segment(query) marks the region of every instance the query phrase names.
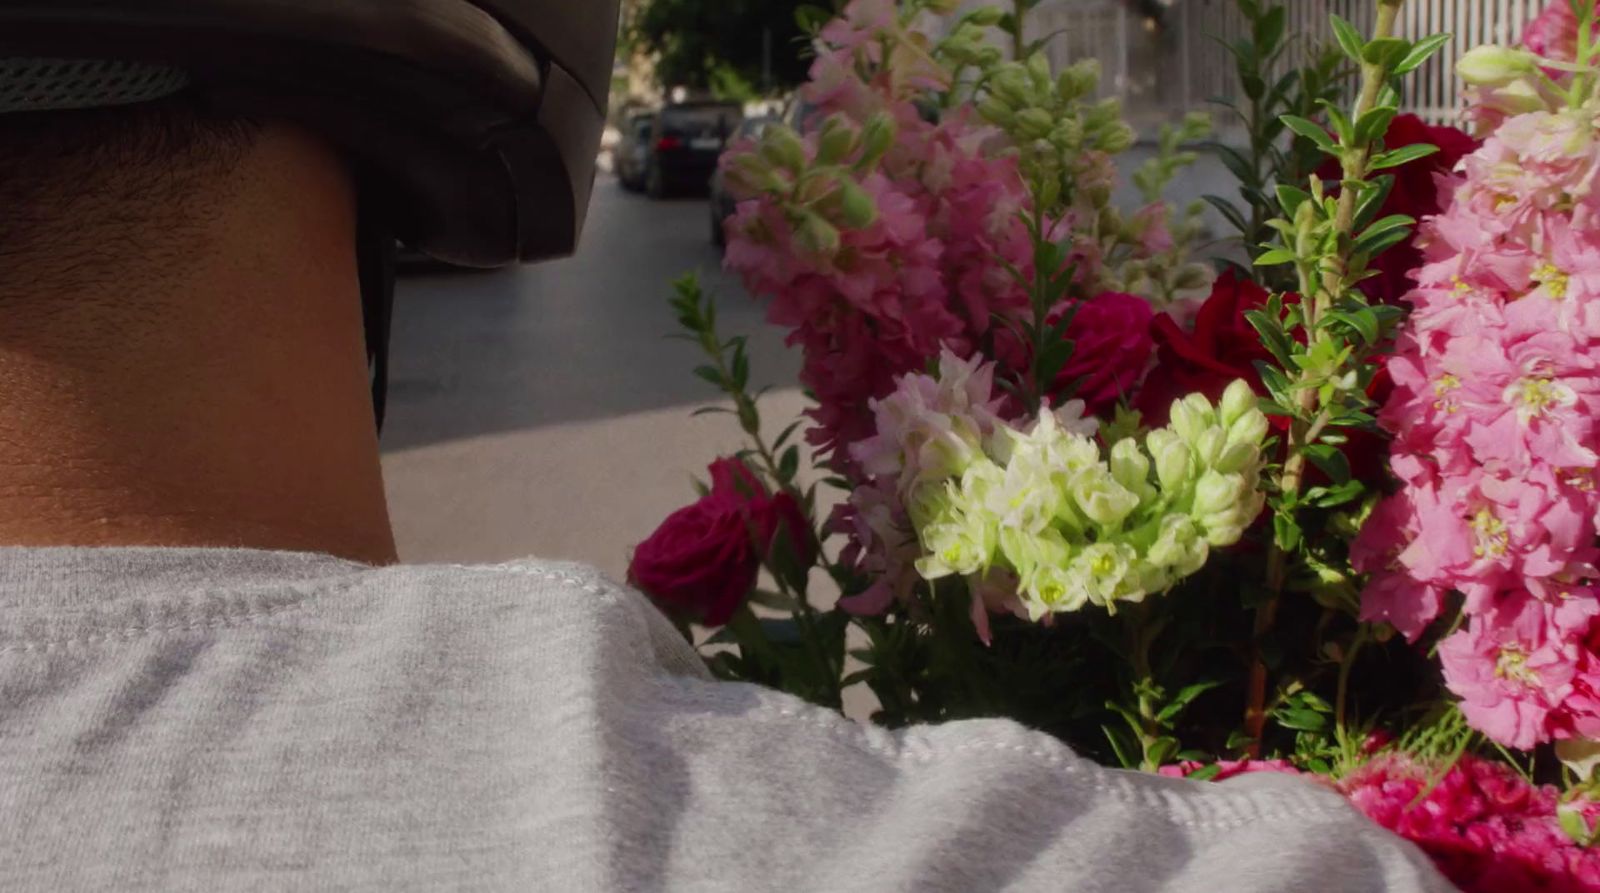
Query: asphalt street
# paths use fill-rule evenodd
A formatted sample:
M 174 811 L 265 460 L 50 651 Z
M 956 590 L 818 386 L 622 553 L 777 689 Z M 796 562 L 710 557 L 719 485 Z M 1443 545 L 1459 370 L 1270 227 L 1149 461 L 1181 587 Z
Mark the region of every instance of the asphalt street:
M 696 270 L 717 298 L 722 335 L 750 337 L 753 385 L 794 386 L 800 358 L 783 345 L 783 332 L 763 323 L 763 309 L 720 269 L 720 254 L 711 246 L 708 204 L 693 198 L 656 202 L 623 191 L 602 173 L 581 251 L 571 259 L 500 273 L 453 273 L 403 279 L 397 299 L 389 421 L 383 439 L 392 516 L 405 560 L 479 563 L 528 557 L 585 561 L 620 578 L 630 549 L 670 512 L 694 498 L 689 479 L 717 456 L 740 447 L 739 433 L 725 415 L 690 417 L 694 409 L 717 397 L 691 370 L 704 360 L 690 344 L 662 337 L 678 330 L 669 306 L 672 279 Z M 800 412 L 801 399 L 793 390 L 773 394 L 767 409 L 774 433 Z

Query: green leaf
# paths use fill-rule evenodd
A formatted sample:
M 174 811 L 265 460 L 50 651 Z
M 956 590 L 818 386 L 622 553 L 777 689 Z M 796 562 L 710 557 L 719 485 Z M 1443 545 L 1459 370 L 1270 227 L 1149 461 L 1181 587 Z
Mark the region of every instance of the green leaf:
M 1378 171 L 1401 166 L 1433 155 L 1439 152 L 1439 147 L 1426 144 L 1414 144 L 1383 153 L 1374 158 L 1369 166 L 1370 171 Z
M 1369 346 L 1377 344 L 1380 337 L 1380 324 L 1377 316 L 1371 313 L 1368 308 L 1362 308 L 1355 310 L 1338 310 L 1330 313 L 1329 318 L 1347 325 Z
M 1275 541 L 1279 548 L 1286 552 L 1293 552 L 1298 546 L 1301 540 L 1301 533 L 1299 527 L 1290 519 L 1280 514 L 1274 516 L 1274 527 Z
M 773 445 L 774 449 L 781 450 L 787 441 L 794 433 L 806 420 L 802 419 L 792 423 L 780 433 Z
M 1325 488 L 1315 488 L 1308 495 L 1312 500 L 1313 504 L 1321 508 L 1334 508 L 1349 503 L 1363 494 L 1367 487 L 1359 480 L 1352 480 L 1342 485 Z
M 1223 683 L 1219 680 L 1191 684 L 1180 690 L 1157 714 L 1157 721 L 1165 725 L 1169 725 L 1188 707 L 1190 703 L 1201 695 L 1218 687 Z
M 736 415 L 737 413 L 731 408 L 711 406 L 713 407 L 705 407 L 698 409 L 691 413 L 691 417 L 697 417 L 714 414 L 723 414 Z
M 1146 761 L 1158 767 L 1167 764 L 1182 746 L 1177 739 L 1168 736 L 1162 736 L 1152 743 L 1146 755 Z
M 792 481 L 798 469 L 799 461 L 799 445 L 792 445 L 783 452 L 780 459 L 778 473 L 782 481 L 786 483 Z
M 1419 68 L 1440 49 L 1453 39 L 1453 35 L 1448 33 L 1433 35 L 1417 42 L 1399 63 L 1394 68 L 1393 74 L 1404 75 Z
M 1381 210 L 1392 190 L 1395 180 L 1394 175 L 1384 175 L 1366 183 L 1361 189 L 1354 225 L 1358 228 L 1366 226 Z
M 1125 732 L 1107 725 L 1102 725 L 1102 729 L 1118 761 L 1123 768 L 1134 768 L 1138 766 L 1140 760 L 1135 756 L 1136 746 Z
M 1267 251 L 1255 259 L 1255 265 L 1261 267 L 1267 267 L 1296 262 L 1297 258 L 1293 252 L 1286 248 L 1278 248 Z
M 1392 72 L 1408 54 L 1412 47 L 1409 41 L 1400 38 L 1389 37 L 1376 39 L 1366 44 L 1362 59 L 1369 64 L 1383 67 L 1387 71 Z
M 1285 216 L 1291 220 L 1295 218 L 1295 213 L 1304 202 L 1311 200 L 1310 194 L 1303 190 L 1288 184 L 1279 184 L 1276 188 L 1276 192 L 1279 203 L 1284 212 Z
M 1210 781 L 1216 778 L 1222 772 L 1222 767 L 1218 764 L 1212 764 L 1203 767 L 1188 775 L 1187 778 L 1193 781 Z
M 1354 246 L 1356 253 L 1369 257 L 1374 257 L 1410 237 L 1410 230 L 1407 226 L 1374 234 L 1364 235 L 1357 240 Z
M 1275 714 L 1278 724 L 1286 728 L 1300 731 L 1315 732 L 1323 731 L 1327 726 L 1327 717 L 1323 714 L 1312 710 L 1293 708 L 1280 709 Z
M 1254 22 L 1254 35 L 1255 42 L 1263 55 L 1271 55 L 1276 49 L 1284 34 L 1286 26 L 1286 7 L 1275 6 Z
M 1250 225 L 1241 212 L 1232 203 L 1221 197 L 1212 195 L 1202 197 L 1213 207 L 1236 229 L 1243 233 L 1247 233 Z
M 1334 140 L 1322 126 L 1308 119 L 1293 115 L 1284 115 L 1279 118 L 1286 126 L 1299 135 L 1311 141 L 1326 152 L 1331 153 L 1337 152 L 1339 147 Z
M 694 369 L 694 374 L 719 389 L 727 389 L 727 382 L 721 371 L 714 367 L 707 365 L 703 365 Z
M 1281 321 L 1260 310 L 1253 310 L 1245 314 L 1247 320 L 1256 330 L 1260 336 L 1262 343 L 1282 366 L 1287 367 L 1292 363 L 1292 344 L 1282 325 Z
M 1342 451 L 1329 444 L 1315 444 L 1305 448 L 1304 453 L 1309 460 L 1327 475 L 1335 485 L 1343 485 L 1351 480 L 1351 471 L 1348 460 Z
M 1372 108 L 1358 120 L 1355 126 L 1354 132 L 1355 142 L 1359 145 L 1370 145 L 1386 135 L 1398 110 L 1395 106 Z
M 1359 62 L 1363 59 L 1365 43 L 1361 35 L 1351 23 L 1335 13 L 1331 18 L 1331 24 L 1340 47 L 1351 60 Z

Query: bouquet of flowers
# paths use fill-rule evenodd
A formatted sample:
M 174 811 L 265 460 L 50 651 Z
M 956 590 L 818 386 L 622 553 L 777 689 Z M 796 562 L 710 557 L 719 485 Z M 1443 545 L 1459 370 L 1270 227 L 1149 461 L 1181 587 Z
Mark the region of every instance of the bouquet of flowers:
M 1250 33 L 1231 45 L 1247 103 L 1235 109 L 1247 144 L 1214 147 L 1239 181 L 1238 196 L 1207 198 L 1240 235 L 1214 266 L 1198 264 L 1204 206 L 1176 208 L 1160 198 L 1210 127 L 1196 116 L 1166 130 L 1152 158 L 1131 176 L 1146 203 L 1127 214 L 1113 200 L 1119 160 L 1136 142 L 1115 100 L 1098 100 L 1092 63 L 1053 72 L 1016 13 L 977 8 L 935 39 L 919 27 L 928 14 L 954 15 L 953 0 L 852 0 L 838 17 L 818 21 L 803 133 L 777 127 L 727 154 L 724 174 L 743 199 L 727 225 L 728 263 L 803 351 L 807 417 L 769 439 L 750 385 L 746 342 L 719 336 L 714 304 L 691 278 L 678 282 L 674 310 L 709 362 L 695 373 L 726 394 L 750 446 L 713 464 L 699 501 L 671 516 L 633 555 L 631 580 L 680 622 L 721 677 L 767 684 L 837 709 L 850 688 L 870 689 L 882 725 L 1001 715 L 1048 732 L 1104 764 L 1205 779 L 1253 771 L 1301 772 L 1336 788 L 1376 821 L 1418 843 L 1465 890 L 1600 890 L 1600 548 L 1600 261 L 1600 28 L 1594 0 L 1555 0 L 1517 47 L 1480 47 L 1459 62 L 1473 136 L 1403 114 L 1399 84 L 1449 38 L 1395 34 L 1404 0 L 1377 0 L 1371 35 L 1335 16 L 1333 48 L 1296 45 L 1277 4 L 1236 0 Z M 819 487 L 840 494 L 823 518 Z

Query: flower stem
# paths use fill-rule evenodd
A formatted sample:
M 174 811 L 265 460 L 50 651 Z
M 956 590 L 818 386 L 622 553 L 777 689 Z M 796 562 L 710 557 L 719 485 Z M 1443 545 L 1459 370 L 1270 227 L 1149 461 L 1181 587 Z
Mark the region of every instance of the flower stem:
M 1322 337 L 1318 323 L 1349 287 L 1349 255 L 1360 195 L 1356 189 L 1344 188 L 1340 192 L 1334 224 L 1337 249 L 1324 265 L 1320 283 L 1316 281 L 1314 266 L 1298 264 L 1306 336 L 1313 345 Z M 1250 740 L 1249 757 L 1259 758 L 1266 721 L 1267 669 L 1260 649 L 1263 638 L 1272 631 L 1289 575 L 1290 553 L 1274 534 L 1266 575 L 1267 598 L 1256 610 L 1252 661 L 1247 692 L 1245 731 Z M 1299 499 L 1306 469 L 1306 448 L 1314 444 L 1326 425 L 1327 411 L 1320 406 L 1319 388 L 1306 386 L 1298 392 L 1298 416 L 1291 424 L 1284 463 L 1278 482 L 1278 497 L 1291 513 Z M 1384 64 L 1362 63 L 1362 86 L 1351 121 L 1358 122 L 1375 107 L 1390 74 Z M 1343 174 L 1346 181 L 1364 181 L 1373 157 L 1371 142 L 1344 146 Z M 1391 38 L 1404 0 L 1379 0 L 1374 39 Z M 1305 372 L 1299 376 L 1304 384 Z

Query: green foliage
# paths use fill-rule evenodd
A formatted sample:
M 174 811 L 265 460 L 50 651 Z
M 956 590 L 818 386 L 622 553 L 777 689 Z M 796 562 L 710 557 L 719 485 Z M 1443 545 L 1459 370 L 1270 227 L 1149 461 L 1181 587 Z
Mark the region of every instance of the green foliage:
M 1330 615 L 1326 627 L 1343 631 L 1328 641 L 1326 652 L 1336 656 L 1336 695 L 1331 706 L 1290 685 L 1267 712 L 1265 679 L 1272 674 L 1265 641 L 1257 641 L 1257 688 L 1251 695 L 1248 732 L 1261 736 L 1268 713 L 1279 728 L 1296 732 L 1296 753 L 1332 766 L 1347 765 L 1355 759 L 1355 727 L 1346 698 L 1357 658 L 1374 637 L 1371 630 L 1354 622 L 1359 607 L 1348 558 L 1329 546 L 1342 540 L 1324 533 L 1351 526 L 1340 519 L 1352 504 L 1370 505 L 1377 496 L 1355 479 L 1342 447 L 1354 433 L 1378 434 L 1370 391 L 1379 368 L 1376 362 L 1404 313 L 1395 307 L 1371 306 L 1358 287 L 1376 256 L 1409 237 L 1415 220 L 1398 215 L 1375 219 L 1393 180 L 1375 174 L 1437 152 L 1431 145 L 1387 149 L 1382 140 L 1399 107 L 1398 76 L 1419 66 L 1446 41 L 1433 38 L 1416 43 L 1388 34 L 1396 8 L 1388 5 L 1373 39 L 1364 40 L 1352 25 L 1335 15 L 1332 24 L 1341 56 L 1364 73 L 1359 98 L 1348 111 L 1332 101 L 1320 102 L 1328 128 L 1300 114 L 1281 114 L 1281 125 L 1336 163 L 1343 175 L 1336 194 L 1316 176 L 1309 177 L 1309 190 L 1281 183 L 1274 196 L 1281 215 L 1263 224 L 1276 238 L 1260 243 L 1257 266 L 1292 270 L 1297 302 L 1276 294 L 1265 309 L 1248 315 L 1274 359 L 1260 367 L 1272 413 L 1288 419 L 1288 431 L 1275 491 L 1270 494 L 1274 535 L 1267 571 L 1267 599 L 1258 610 L 1257 634 L 1270 633 L 1284 593 L 1305 591 Z M 1313 471 L 1325 482 L 1306 489 Z
M 742 99 L 754 93 L 787 89 L 802 83 L 809 67 L 807 37 L 802 24 L 817 15 L 812 5 L 794 0 L 646 0 L 624 35 L 636 49 L 657 56 L 657 76 L 663 85 L 715 90 L 729 98 Z M 768 71 L 768 46 L 771 65 Z
M 1280 3 L 1262 3 L 1257 0 L 1234 0 L 1250 27 L 1247 35 L 1224 45 L 1232 55 L 1244 103 L 1220 102 L 1243 127 L 1247 142 L 1242 148 L 1214 142 L 1210 147 L 1239 182 L 1238 200 L 1212 195 L 1205 198 L 1239 233 L 1244 246 L 1255 246 L 1268 238 L 1267 222 L 1278 212 L 1273 197 L 1281 184 L 1303 184 L 1324 158 L 1318 147 L 1328 138 L 1317 120 L 1325 117 L 1325 108 L 1343 100 L 1349 66 L 1335 46 L 1310 46 L 1286 32 L 1287 8 Z M 1259 275 L 1270 288 L 1286 291 L 1293 282 L 1292 271 L 1263 270 Z

